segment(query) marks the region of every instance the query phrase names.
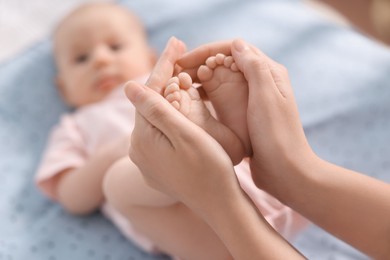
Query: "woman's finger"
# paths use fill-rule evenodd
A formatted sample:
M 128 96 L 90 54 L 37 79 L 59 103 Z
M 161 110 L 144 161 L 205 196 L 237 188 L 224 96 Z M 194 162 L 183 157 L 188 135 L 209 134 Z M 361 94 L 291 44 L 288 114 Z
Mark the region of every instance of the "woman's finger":
M 183 55 L 176 63 L 184 70 L 188 70 L 192 69 L 197 68 L 201 65 L 203 65 L 208 57 L 213 56 L 219 53 L 222 53 L 226 55 L 231 55 L 231 46 L 232 40 L 223 41 L 206 44 L 199 47 Z
M 146 84 L 149 87 L 158 93 L 162 95 L 162 90 L 167 81 L 172 77 L 175 67 L 177 60 L 186 52 L 186 47 L 184 43 L 173 36 L 168 42 L 166 47 L 162 53 L 153 70 Z
M 125 90 L 126 95 L 136 108 L 138 113 L 147 120 L 151 125 L 155 127 L 173 143 L 175 143 L 178 138 L 185 136 L 185 133 L 190 129 L 197 126 L 186 118 L 158 93 L 145 86 L 133 81 L 129 81 L 126 85 Z

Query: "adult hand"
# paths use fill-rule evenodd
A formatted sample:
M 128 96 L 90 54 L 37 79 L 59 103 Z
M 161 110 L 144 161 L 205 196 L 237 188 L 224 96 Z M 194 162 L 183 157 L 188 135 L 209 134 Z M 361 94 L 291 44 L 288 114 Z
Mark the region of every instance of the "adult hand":
M 258 185 L 319 226 L 360 250 L 376 259 L 387 259 L 390 255 L 389 243 L 390 239 L 388 218 L 390 211 L 390 188 L 388 184 L 356 172 L 334 165 L 317 157 L 311 149 L 304 134 L 287 71 L 283 66 L 269 60 L 262 52 L 253 50 L 249 45 L 242 41 L 234 41 L 232 45 L 232 54 L 238 67 L 244 74 L 249 84 L 248 119 L 248 127 L 254 153 L 251 163 L 252 173 Z
M 140 169 L 149 185 L 177 199 L 182 201 L 194 210 L 198 210 L 199 213 L 206 212 L 205 207 L 211 207 L 222 200 L 226 200 L 226 194 L 233 194 L 241 191 L 235 176 L 231 160 L 220 145 L 202 129 L 190 121 L 174 108 L 160 94 L 160 88 L 172 75 L 176 60 L 179 55 L 177 40 L 173 39 L 168 44 L 152 73 L 147 87 L 134 82 L 127 83 L 126 94 L 137 110 L 137 116 L 132 136 L 132 144 L 130 150 L 130 157 Z
M 253 150 L 253 155 L 251 159 L 251 167 L 254 180 L 257 185 L 275 195 L 277 186 L 284 187 L 276 181 L 282 181 L 280 174 L 290 171 L 294 167 L 298 167 L 308 159 L 314 156 L 307 142 L 299 117 L 298 111 L 286 68 L 271 59 L 255 47 L 241 40 L 234 40 L 207 44 L 197 48 L 185 54 L 178 62 L 179 66 L 192 74 L 204 63 L 208 57 L 220 53 L 233 56 L 239 69 L 244 75 L 248 82 L 249 94 L 247 117 L 249 134 Z
M 197 76 L 197 72 L 200 66 L 205 64 L 206 60 L 211 56 L 215 56 L 216 54 L 220 53 L 224 54 L 228 56 L 231 55 L 231 48 L 232 40 L 224 41 L 215 42 L 203 45 L 185 54 L 177 61 L 178 69 L 177 73 L 182 71 L 186 72 L 190 75 L 194 82 L 199 82 Z
M 162 53 L 153 70 L 146 83 L 146 85 L 153 90 L 161 95 L 164 87 L 169 79 L 173 76 L 177 60 L 182 57 L 186 50 L 186 47 L 184 43 L 174 37 L 169 39 L 166 47 Z
M 237 66 L 243 73 L 248 82 L 249 91 L 248 110 L 247 121 L 248 119 L 248 129 L 253 149 L 253 156 L 251 159 L 251 168 L 253 177 L 257 185 L 277 196 L 279 189 L 283 189 L 283 175 L 288 173 L 295 169 L 304 167 L 308 160 L 316 157 L 312 151 L 308 143 L 303 130 L 293 92 L 286 68 L 272 60 L 259 50 L 241 40 L 235 40 L 232 44 L 232 55 L 236 62 Z
M 181 201 L 210 225 L 229 250 L 234 259 L 248 259 L 252 257 L 268 259 L 275 258 L 304 259 L 301 255 L 282 238 L 266 221 L 248 197 L 244 194 L 236 178 L 230 158 L 217 141 L 210 136 L 202 129 L 190 121 L 174 108 L 160 95 L 149 88 L 136 82 L 129 82 L 126 91 L 127 96 L 135 106 L 142 117 L 133 132 L 130 153 L 130 157 L 140 169 L 149 185 Z

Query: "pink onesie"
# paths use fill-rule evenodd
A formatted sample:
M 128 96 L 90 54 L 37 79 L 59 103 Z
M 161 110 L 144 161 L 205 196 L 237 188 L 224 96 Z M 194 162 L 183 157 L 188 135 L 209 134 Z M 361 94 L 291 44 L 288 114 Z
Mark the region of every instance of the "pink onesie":
M 35 179 L 38 186 L 47 196 L 55 201 L 56 197 L 53 184 L 53 177 L 65 169 L 81 167 L 97 148 L 102 146 L 118 137 L 130 135 L 134 125 L 134 117 L 135 109 L 124 94 L 123 87 L 118 87 L 102 101 L 85 106 L 70 114 L 63 115 L 59 124 L 52 131 L 50 138 Z M 251 198 L 270 224 L 285 237 L 290 238 L 305 225 L 306 220 L 296 213 L 254 185 L 247 161 L 243 162 L 234 168 L 242 187 Z M 108 203 L 104 203 L 101 208 L 104 215 L 111 220 L 121 230 L 123 234 L 147 252 L 157 252 L 158 250 L 153 243 L 141 233 L 136 231 L 129 221 L 125 218 Z M 142 77 L 139 81 L 143 83 L 147 77 Z

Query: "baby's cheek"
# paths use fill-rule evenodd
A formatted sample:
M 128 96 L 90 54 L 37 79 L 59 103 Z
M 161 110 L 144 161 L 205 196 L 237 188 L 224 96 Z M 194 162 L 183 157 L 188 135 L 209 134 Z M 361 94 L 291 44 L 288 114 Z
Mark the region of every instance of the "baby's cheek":
M 131 61 L 125 61 L 122 69 L 123 69 L 123 74 L 129 79 L 134 79 L 134 78 L 142 76 L 150 72 L 151 71 L 151 67 L 145 60 L 141 60 L 145 58 L 143 58 L 138 60 L 133 58 Z

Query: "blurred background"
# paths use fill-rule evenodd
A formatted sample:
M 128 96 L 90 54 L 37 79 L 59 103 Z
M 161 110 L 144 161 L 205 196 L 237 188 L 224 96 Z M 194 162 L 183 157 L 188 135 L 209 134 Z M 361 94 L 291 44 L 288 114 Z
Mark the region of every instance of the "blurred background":
M 92 2 L 92 0 L 69 0 L 65 1 L 57 0 L 36 0 L 32 1 L 26 0 L 0 0 L 0 33 L 1 37 L 0 42 L 0 63 L 12 57 L 23 50 L 47 37 L 53 27 L 61 18 L 63 16 L 78 5 L 88 2 Z M 111 0 L 101 0 L 108 2 Z
M 76 6 L 94 0 L 69 0 L 65 1 L 59 0 L 36 0 L 32 1 L 24 0 L 0 0 L 0 33 L 1 37 L 0 44 L 0 63 L 10 58 L 22 50 L 43 39 L 48 35 L 53 27 L 61 17 Z M 386 0 L 303 0 L 305 2 L 330 20 L 347 26 L 351 23 L 356 26 L 363 32 L 382 41 L 386 41 L 385 33 L 380 33 L 375 23 L 381 23 L 390 24 L 390 9 L 383 8 L 386 4 L 389 5 L 390 1 Z M 113 1 L 111 0 L 100 0 L 107 2 Z M 374 3 L 376 11 L 371 9 L 373 9 Z M 373 10 L 375 14 L 372 14 Z

